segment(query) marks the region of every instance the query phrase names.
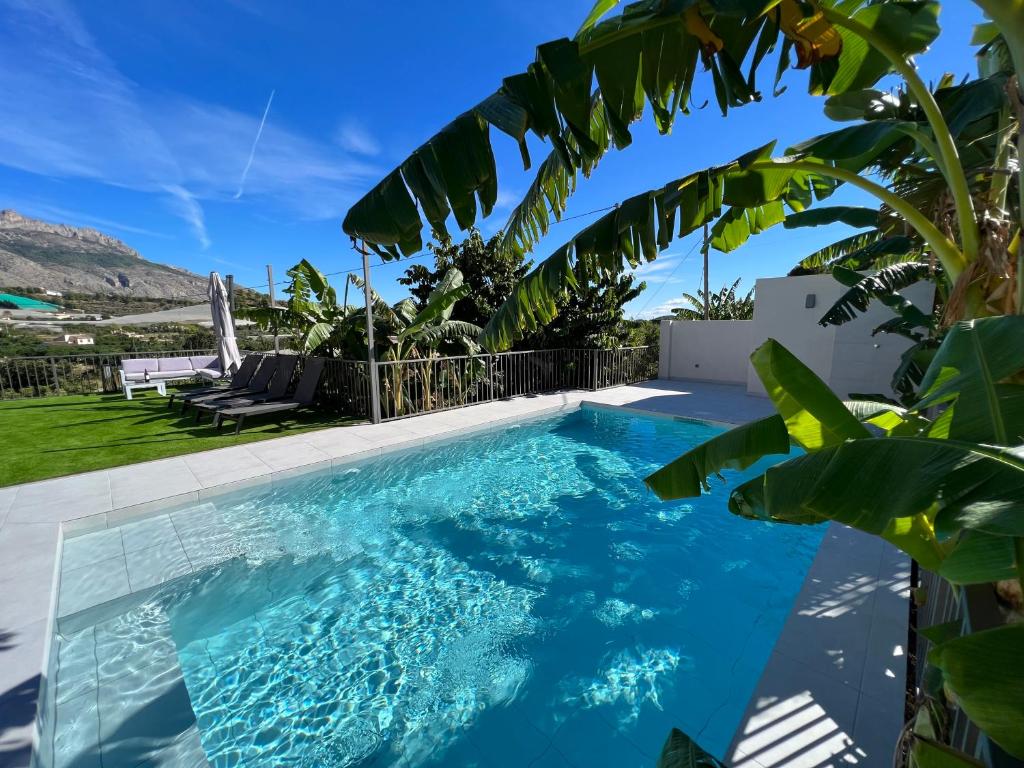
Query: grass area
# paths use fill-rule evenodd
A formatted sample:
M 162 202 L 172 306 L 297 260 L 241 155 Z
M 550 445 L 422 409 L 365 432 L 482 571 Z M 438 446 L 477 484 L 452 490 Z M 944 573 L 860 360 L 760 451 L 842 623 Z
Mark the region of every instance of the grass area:
M 96 395 L 64 396 L 0 402 L 0 432 L 3 436 L 0 464 L 0 486 L 4 486 L 252 442 L 328 427 L 352 423 L 356 420 L 314 413 L 292 413 L 281 419 L 276 415 L 248 419 L 240 436 L 233 435 L 233 423 L 229 422 L 221 433 L 214 429 L 208 414 L 200 424 L 194 424 L 191 410 L 182 416 L 177 401 L 172 411 L 167 408 L 167 399 L 149 390 L 135 393 L 131 402 L 120 395 Z

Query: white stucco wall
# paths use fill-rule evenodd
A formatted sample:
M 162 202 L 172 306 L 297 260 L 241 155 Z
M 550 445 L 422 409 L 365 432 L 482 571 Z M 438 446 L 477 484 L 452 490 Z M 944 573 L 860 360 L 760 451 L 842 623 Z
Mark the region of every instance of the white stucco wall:
M 683 379 L 735 384 L 746 384 L 749 353 L 754 323 L 749 321 L 664 321 L 661 326 L 661 378 Z
M 661 378 L 695 380 L 745 384 L 749 393 L 764 395 L 764 390 L 749 361 L 750 352 L 771 337 L 784 345 L 843 397 L 856 393 L 876 393 L 891 395 L 890 379 L 910 341 L 898 336 L 882 334 L 872 337 L 871 330 L 895 315 L 876 301 L 867 312 L 841 326 L 820 326 L 817 321 L 847 289 L 829 275 L 806 276 L 759 279 L 756 284 L 754 317 L 752 321 L 661 321 Z M 930 310 L 934 287 L 927 283 L 921 283 L 901 292 L 926 312 Z M 813 296 L 813 307 L 807 307 L 808 296 Z

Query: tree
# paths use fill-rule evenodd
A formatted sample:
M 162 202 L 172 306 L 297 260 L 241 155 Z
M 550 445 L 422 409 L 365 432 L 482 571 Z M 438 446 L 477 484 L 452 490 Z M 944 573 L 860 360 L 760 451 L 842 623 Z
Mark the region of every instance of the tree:
M 420 264 L 412 265 L 398 281 L 412 288 L 410 292 L 418 308 L 425 307 L 430 296 L 451 269 L 458 269 L 470 291 L 455 303 L 451 318 L 481 326 L 485 325 L 512 294 L 515 287 L 529 271 L 532 265 L 522 253 L 499 249 L 502 236 L 500 232 L 486 240 L 473 228 L 466 239 L 456 245 L 449 236 L 435 233 L 436 242 L 427 246 L 436 259 L 433 271 Z M 624 326 L 624 306 L 638 296 L 646 287 L 644 283 L 636 285 L 632 275 L 607 276 L 581 289 L 580 295 L 559 297 L 559 313 L 555 321 L 520 340 L 517 349 L 617 347 L 628 340 L 629 332 Z
M 452 317 L 480 326 L 484 326 L 497 309 L 511 294 L 514 288 L 529 270 L 530 265 L 521 254 L 499 251 L 497 246 L 502 236 L 500 232 L 486 240 L 476 228 L 471 228 L 467 237 L 457 245 L 448 234 L 434 233 L 435 241 L 426 246 L 434 254 L 434 270 L 420 264 L 411 265 L 397 281 L 403 285 L 411 286 L 410 292 L 419 308 L 425 307 L 432 293 L 450 270 L 457 269 L 462 275 L 469 292 L 455 304 Z
M 417 308 L 415 300 L 408 298 L 389 306 L 375 291 L 371 291 L 373 306 L 375 340 L 378 348 L 378 360 L 386 364 L 383 370 L 383 393 L 392 406 L 386 409 L 394 415 L 403 415 L 409 403 L 420 397 L 425 410 L 431 410 L 434 393 L 433 383 L 437 373 L 432 359 L 439 354 L 475 355 L 481 350 L 475 341 L 481 330 L 479 326 L 457 319 L 453 316 L 455 305 L 469 295 L 470 286 L 464 284 L 461 272 L 451 267 L 430 293 L 422 308 Z M 452 384 L 461 389 L 482 369 L 478 366 L 467 371 L 457 370 L 451 377 Z M 365 283 L 355 275 L 351 275 L 351 281 L 362 289 Z M 452 372 L 446 368 L 439 373 L 447 375 Z
M 738 279 L 730 286 L 724 286 L 716 293 L 706 296 L 703 290 L 698 290 L 697 297 L 684 292 L 683 297 L 690 303 L 690 307 L 673 308 L 672 312 L 676 319 L 687 320 L 752 320 L 754 307 L 753 288 L 740 298 L 735 293 L 742 279 Z
M 348 305 L 346 296 L 342 303 L 338 302 L 336 292 L 322 273 L 307 260 L 304 259 L 287 271 L 290 282 L 284 291 L 287 298 L 284 306 L 255 306 L 241 307 L 236 311 L 239 318 L 250 320 L 263 330 L 291 335 L 298 339 L 302 351 L 308 354 L 359 359 L 366 358 L 365 309 Z
M 613 276 L 603 276 L 594 283 L 588 284 L 576 295 L 560 297 L 557 317 L 550 323 L 539 327 L 532 333 L 524 337 L 517 345 L 521 349 L 589 348 L 611 348 L 620 346 L 628 340 L 629 331 L 624 325 L 624 306 L 639 296 L 646 288 L 646 283 L 635 284 L 635 277 L 630 274 Z

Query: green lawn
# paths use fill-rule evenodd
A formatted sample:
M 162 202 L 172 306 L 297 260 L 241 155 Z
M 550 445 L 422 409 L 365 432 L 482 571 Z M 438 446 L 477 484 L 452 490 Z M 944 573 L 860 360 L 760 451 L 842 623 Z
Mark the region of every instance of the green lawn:
M 60 396 L 0 402 L 0 486 L 4 486 L 246 443 L 355 422 L 342 418 L 312 413 L 296 413 L 281 421 L 277 415 L 246 420 L 242 433 L 235 437 L 231 421 L 219 432 L 213 428 L 208 414 L 199 425 L 194 424 L 191 410 L 182 417 L 176 400 L 174 410 L 167 409 L 167 399 L 151 391 L 135 392 L 132 402 L 119 395 Z

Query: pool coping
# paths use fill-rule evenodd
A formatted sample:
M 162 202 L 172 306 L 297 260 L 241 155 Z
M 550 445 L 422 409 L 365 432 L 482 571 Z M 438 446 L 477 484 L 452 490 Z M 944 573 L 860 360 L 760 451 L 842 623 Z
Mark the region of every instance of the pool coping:
M 45 690 L 51 640 L 56 622 L 61 553 L 64 539 L 141 519 L 252 487 L 280 482 L 313 472 L 329 471 L 398 451 L 434 446 L 472 434 L 572 411 L 585 406 L 618 410 L 644 416 L 690 421 L 726 428 L 772 411 L 769 402 L 735 387 L 694 382 L 659 381 L 598 391 L 573 391 L 504 400 L 379 424 L 338 427 L 260 442 L 0 489 L 0 593 L 18 595 L 14 601 L 0 604 L 0 630 L 10 634 L 14 663 L 0 665 L 0 695 L 20 687 L 35 686 L 34 716 L 30 722 L 0 730 L 0 757 L 19 767 L 31 765 L 45 724 L 40 716 Z M 740 737 L 764 715 L 758 702 L 773 697 L 774 670 L 788 658 L 774 649 L 729 751 L 738 768 L 772 768 L 776 765 L 802 765 L 792 760 L 793 750 L 786 752 L 788 762 L 775 763 Z M 820 577 L 834 553 L 823 558 L 821 548 L 805 579 L 804 591 Z M 800 607 L 815 595 L 800 593 L 783 633 L 800 623 Z M 6 565 L 12 557 L 24 560 L 29 575 L 10 576 L 16 569 Z M 0 709 L 0 729 L 21 714 L 6 706 Z M 154 496 L 156 485 L 177 492 Z M 822 548 L 834 537 L 834 524 L 823 541 Z M 226 475 L 228 482 L 201 482 Z M 209 475 L 210 466 L 220 468 L 219 474 Z M 852 721 L 845 729 L 858 730 Z

